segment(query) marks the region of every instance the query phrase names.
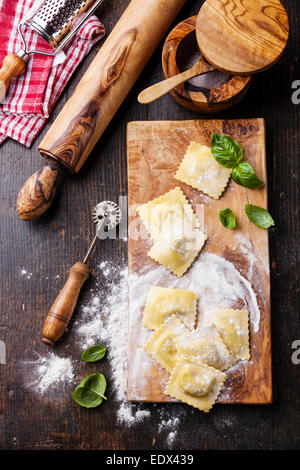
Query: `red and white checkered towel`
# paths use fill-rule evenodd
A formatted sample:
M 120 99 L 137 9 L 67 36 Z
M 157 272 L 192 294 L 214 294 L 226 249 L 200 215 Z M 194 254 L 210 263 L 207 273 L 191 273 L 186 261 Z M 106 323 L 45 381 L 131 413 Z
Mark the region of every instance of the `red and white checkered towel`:
M 47 120 L 60 94 L 76 68 L 95 43 L 104 36 L 105 30 L 103 25 L 96 16 L 92 16 L 83 25 L 66 47 L 55 58 L 36 54 L 31 54 L 26 67 L 26 72 L 22 75 L 13 79 L 10 84 L 4 104 L 0 106 L 0 145 L 8 136 L 29 147 Z M 0 0 L 0 65 L 7 53 L 14 53 L 23 46 L 17 28 L 21 20 L 32 4 L 39 0 Z M 52 52 L 51 48 L 45 40 L 40 37 L 37 33 L 27 30 L 24 35 L 30 49 L 34 48 L 43 51 Z

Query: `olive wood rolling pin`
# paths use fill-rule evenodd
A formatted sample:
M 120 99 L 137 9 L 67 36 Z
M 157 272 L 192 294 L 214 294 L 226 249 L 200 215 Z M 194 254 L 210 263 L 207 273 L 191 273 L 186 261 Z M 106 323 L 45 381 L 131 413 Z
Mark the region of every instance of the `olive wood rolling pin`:
M 59 177 L 65 169 L 77 173 L 85 161 L 100 137 L 115 114 L 169 27 L 186 0 L 132 0 L 113 30 L 105 42 L 78 84 L 75 91 L 58 116 L 39 146 L 40 153 L 48 162 L 44 168 L 39 170 L 26 181 L 20 191 L 17 203 L 18 216 L 23 220 L 30 220 L 36 218 L 46 211 L 51 204 L 55 194 Z

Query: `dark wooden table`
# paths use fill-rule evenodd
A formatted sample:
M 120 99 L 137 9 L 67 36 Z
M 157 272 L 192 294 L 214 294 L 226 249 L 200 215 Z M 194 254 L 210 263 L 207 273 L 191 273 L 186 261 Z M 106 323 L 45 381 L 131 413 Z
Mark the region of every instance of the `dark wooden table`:
M 162 78 L 160 58 L 160 46 L 79 174 L 67 177 L 51 210 L 35 222 L 21 222 L 16 215 L 16 202 L 19 189 L 25 180 L 44 163 L 36 150 L 41 135 L 29 150 L 10 140 L 0 147 L 1 193 L 1 237 L 0 340 L 6 342 L 6 365 L 0 363 L 0 449 L 166 449 L 166 436 L 156 430 L 162 406 L 145 405 L 151 412 L 151 418 L 129 429 L 116 423 L 115 414 L 116 405 L 112 398 L 100 410 L 85 410 L 73 403 L 69 394 L 54 400 L 42 399 L 24 388 L 21 361 L 33 358 L 35 353 L 45 354 L 45 347 L 40 340 L 42 326 L 46 312 L 62 284 L 63 279 L 56 279 L 57 273 L 66 278 L 68 268 L 83 255 L 92 237 L 92 226 L 89 214 L 95 203 L 106 198 L 117 200 L 120 194 L 126 195 L 126 148 L 125 141 L 126 123 L 131 120 L 182 119 L 197 118 L 195 114 L 180 107 L 169 95 L 148 106 L 138 105 L 136 98 L 139 91 Z M 295 449 L 300 447 L 300 366 L 292 363 L 292 342 L 300 338 L 299 311 L 299 283 L 300 279 L 299 248 L 300 106 L 292 103 L 292 82 L 300 78 L 299 55 L 300 29 L 300 14 L 296 0 L 284 0 L 289 13 L 291 35 L 287 50 L 280 62 L 270 70 L 255 77 L 246 98 L 234 108 L 217 116 L 224 118 L 264 117 L 266 121 L 269 194 L 269 207 L 277 226 L 270 231 L 270 246 L 272 301 L 272 331 L 274 403 L 270 406 L 215 406 L 209 415 L 201 413 L 188 414 L 178 428 L 177 449 Z M 129 1 L 111 0 L 104 3 L 99 13 L 109 32 Z M 96 46 L 71 80 L 42 134 L 44 135 L 97 51 L 101 44 Z M 97 266 L 103 258 L 100 250 L 94 254 L 92 264 L 93 278 L 87 282 L 81 298 L 82 303 L 88 298 L 97 274 Z M 79 356 L 80 350 L 72 344 L 72 327 L 69 333 L 57 347 L 57 353 L 63 355 L 67 346 L 69 355 Z M 126 245 L 121 241 L 116 248 L 104 254 L 122 266 L 126 262 Z M 203 1 L 188 1 L 176 21 L 197 13 Z M 33 274 L 29 280 L 20 274 L 23 267 Z M 109 363 L 106 359 L 102 366 L 109 380 Z M 184 405 L 171 404 L 179 409 Z

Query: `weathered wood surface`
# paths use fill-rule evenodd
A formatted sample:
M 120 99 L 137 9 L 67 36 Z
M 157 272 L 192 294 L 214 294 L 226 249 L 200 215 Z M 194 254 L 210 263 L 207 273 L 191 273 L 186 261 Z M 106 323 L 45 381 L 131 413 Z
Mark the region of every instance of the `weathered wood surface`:
M 229 121 L 225 120 L 206 120 L 155 122 L 133 122 L 128 124 L 127 139 L 128 174 L 128 201 L 129 225 L 133 226 L 138 205 L 146 203 L 179 185 L 196 211 L 202 204 L 203 230 L 209 236 L 202 252 L 214 253 L 227 259 L 251 283 L 256 294 L 260 312 L 260 322 L 258 332 L 253 327 L 253 321 L 256 315 L 254 307 L 250 314 L 250 339 L 251 361 L 241 362 L 228 373 L 224 388 L 218 399 L 218 403 L 270 403 L 272 398 L 270 307 L 270 290 L 268 232 L 253 225 L 244 212 L 244 206 L 249 203 L 267 208 L 267 179 L 265 145 L 265 125 L 263 119 Z M 197 190 L 173 178 L 191 140 L 210 146 L 212 132 L 224 133 L 239 141 L 244 150 L 245 158 L 250 162 L 261 179 L 266 182 L 265 186 L 258 190 L 250 190 L 236 184 L 231 180 L 226 191 L 217 201 L 207 197 Z M 129 307 L 129 323 L 133 325 L 129 330 L 129 356 L 127 397 L 134 401 L 165 402 L 171 399 L 163 393 L 169 377 L 168 373 L 155 363 L 147 353 L 136 355 L 143 337 L 142 316 L 135 318 L 136 313 L 130 307 L 137 295 L 134 289 L 130 289 Z M 138 274 L 156 267 L 157 263 L 147 256 L 150 246 L 146 238 L 130 236 L 129 230 L 128 246 L 129 272 Z M 218 211 L 227 207 L 231 208 L 238 218 L 238 227 L 235 232 L 223 227 L 218 218 Z M 165 276 L 159 283 L 167 288 L 169 276 L 166 270 Z M 182 283 L 186 289 L 184 278 L 189 276 L 189 270 L 177 285 L 178 289 Z M 251 256 L 246 255 L 242 240 L 247 243 Z M 255 262 L 249 271 L 252 257 Z M 242 308 L 238 303 L 233 308 Z
M 33 222 L 23 222 L 16 216 L 16 201 L 19 190 L 25 179 L 38 170 L 43 162 L 37 151 L 38 145 L 101 45 L 97 45 L 75 74 L 60 100 L 46 127 L 30 150 L 10 141 L 0 147 L 1 246 L 0 339 L 6 343 L 7 365 L 0 364 L 0 448 L 6 449 L 166 449 L 166 434 L 157 430 L 162 411 L 167 407 L 175 406 L 179 413 L 183 405 L 144 405 L 151 413 L 151 419 L 129 429 L 117 423 L 115 417 L 117 404 L 110 398 L 101 409 L 91 412 L 80 408 L 71 401 L 69 395 L 51 403 L 46 399 L 41 400 L 24 389 L 20 361 L 33 358 L 33 350 L 42 355 L 46 347 L 39 341 L 46 313 L 68 275 L 68 269 L 86 250 L 93 236 L 94 229 L 89 212 L 100 199 L 118 200 L 119 194 L 127 194 L 126 153 L 126 122 L 136 120 L 163 120 L 206 118 L 180 107 L 169 95 L 146 107 L 138 104 L 136 98 L 140 91 L 163 78 L 161 67 L 161 49 L 156 52 L 79 174 L 75 176 L 68 176 L 48 214 Z M 284 0 L 289 13 L 291 34 L 287 49 L 280 62 L 271 69 L 255 77 L 244 100 L 234 108 L 215 117 L 223 119 L 265 117 L 267 130 L 267 155 L 269 207 L 277 226 L 269 231 L 270 243 L 273 376 L 273 404 L 269 406 L 215 406 L 210 414 L 192 413 L 180 423 L 176 449 L 297 449 L 300 443 L 299 418 L 300 403 L 299 388 L 299 366 L 291 362 L 293 340 L 300 339 L 299 310 L 299 283 L 300 279 L 299 256 L 300 225 L 299 220 L 300 135 L 299 120 L 300 105 L 294 105 L 291 100 L 293 80 L 300 80 L 299 56 L 300 22 L 298 3 L 293 0 Z M 129 1 L 112 0 L 104 3 L 98 12 L 110 32 Z M 95 251 L 91 263 L 92 278 L 85 283 L 80 301 L 87 302 L 99 271 L 95 268 L 103 259 L 100 251 Z M 80 348 L 74 344 L 71 324 L 69 334 L 57 345 L 56 352 L 63 355 L 67 344 L 69 353 L 79 358 Z M 123 241 L 117 247 L 109 242 L 106 248 L 115 248 L 107 253 L 113 261 L 123 266 L 128 262 Z M 176 21 L 181 21 L 197 13 L 202 3 L 198 0 L 194 2 L 187 2 Z M 100 369 L 110 378 L 109 361 L 105 359 Z M 33 273 L 31 280 L 19 275 L 22 267 Z M 85 363 L 79 369 L 80 379 L 86 375 Z

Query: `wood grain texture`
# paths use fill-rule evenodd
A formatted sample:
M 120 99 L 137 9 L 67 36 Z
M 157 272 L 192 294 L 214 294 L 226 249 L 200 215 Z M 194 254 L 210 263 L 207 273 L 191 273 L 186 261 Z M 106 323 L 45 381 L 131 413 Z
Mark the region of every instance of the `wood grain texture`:
M 9 86 L 12 79 L 24 73 L 26 66 L 26 64 L 24 60 L 15 54 L 9 54 L 4 58 L 2 66 L 0 70 L 0 103 L 5 103 L 5 98 L 6 92 Z
M 50 163 L 34 173 L 23 185 L 18 195 L 17 204 L 17 213 L 21 220 L 32 220 L 37 218 L 49 208 L 55 196 L 58 183 L 60 179 L 62 169 L 57 165 Z
M 228 109 L 237 104 L 246 94 L 251 82 L 251 76 L 232 76 L 228 81 L 216 87 L 209 90 L 197 90 L 196 87 L 189 87 L 185 84 L 179 85 L 170 92 L 174 99 L 183 106 L 193 111 L 205 113 L 214 113 Z M 180 63 L 184 60 L 183 55 L 186 54 L 186 60 L 195 54 L 195 49 L 199 47 L 196 44 L 196 23 L 197 17 L 196 15 L 181 22 L 173 28 L 166 39 L 163 47 L 162 56 L 162 65 L 165 78 L 169 78 L 174 76 L 181 72 L 183 66 L 185 69 L 185 63 Z M 182 60 L 178 59 L 182 56 Z
M 174 175 L 191 141 L 199 142 L 205 145 L 210 145 L 212 132 L 223 133 L 239 141 L 245 151 L 245 157 L 253 166 L 261 179 L 267 182 L 265 143 L 265 127 L 263 119 L 229 121 L 223 120 L 210 120 L 154 122 L 133 122 L 128 124 L 127 132 L 128 182 L 128 198 L 129 226 L 136 227 L 136 207 L 163 194 L 179 185 L 196 210 L 196 204 L 204 204 L 203 230 L 209 236 L 203 251 L 222 256 L 233 264 L 240 273 L 247 279 L 250 260 L 246 255 L 240 237 L 249 238 L 252 252 L 254 257 L 253 274 L 249 280 L 257 296 L 261 318 L 258 333 L 250 320 L 250 339 L 251 361 L 240 362 L 239 366 L 228 372 L 223 394 L 218 398 L 218 403 L 244 403 L 269 404 L 272 399 L 270 308 L 270 292 L 268 232 L 253 225 L 244 213 L 244 206 L 248 203 L 267 208 L 267 183 L 262 189 L 253 191 L 235 184 L 232 180 L 227 190 L 219 200 L 204 198 L 200 192 L 174 179 Z M 135 360 L 143 337 L 141 319 L 137 320 L 131 306 L 137 295 L 133 286 L 129 300 L 129 338 L 128 381 L 127 395 L 129 400 L 157 402 L 172 401 L 169 397 L 163 394 L 169 375 L 145 353 L 140 356 L 140 363 Z M 134 232 L 129 233 L 128 249 L 129 273 L 141 274 L 158 266 L 147 254 L 150 248 L 148 239 L 134 237 Z M 223 227 L 218 218 L 219 209 L 230 207 L 238 219 L 238 229 L 237 233 Z M 168 272 L 159 284 L 168 287 Z M 255 311 L 250 312 L 250 319 L 255 316 Z M 148 360 L 149 369 L 145 366 Z M 237 304 L 234 308 L 242 308 Z M 176 287 L 180 289 L 180 282 Z
M 69 276 L 65 284 L 59 293 L 50 310 L 46 318 L 43 329 L 43 336 L 42 341 L 47 345 L 53 346 L 61 337 L 65 331 L 73 315 L 82 286 L 89 277 L 89 267 L 85 264 L 81 262 L 78 262 L 71 267 Z
M 270 67 L 278 61 L 286 47 L 289 34 L 289 26 L 287 14 L 280 0 L 206 0 L 201 9 L 197 18 L 196 31 L 198 44 L 205 58 L 217 68 L 234 75 L 247 75 L 260 72 Z
M 61 357 L 71 357 L 76 363 L 76 385 L 89 373 L 102 371 L 108 380 L 107 400 L 100 409 L 86 410 L 73 403 L 71 397 L 75 384 L 71 384 L 53 398 L 40 396 L 25 387 L 30 377 L 22 362 L 35 360 L 37 354 L 44 356 L 47 350 L 40 340 L 44 319 L 61 286 L 68 276 L 67 270 L 78 256 L 83 256 L 94 235 L 94 227 L 90 219 L 91 210 L 99 200 L 118 200 L 119 195 L 127 195 L 126 148 L 126 122 L 140 120 L 178 120 L 204 118 L 179 105 L 168 95 L 148 106 L 140 106 L 136 98 L 140 91 L 163 78 L 161 67 L 161 44 L 148 64 L 79 174 L 66 177 L 67 183 L 60 188 L 53 205 L 45 215 L 34 221 L 25 224 L 15 215 L 18 190 L 27 178 L 40 168 L 43 159 L 38 156 L 37 146 L 74 90 L 82 75 L 101 47 L 101 42 L 97 44 L 76 71 L 65 89 L 37 142 L 29 149 L 9 139 L 0 148 L 0 217 L 0 340 L 6 344 L 6 365 L 0 363 L 0 449 L 21 449 L 42 450 L 84 449 L 135 450 L 146 449 L 157 451 L 170 448 L 167 442 L 169 430 L 158 429 L 162 419 L 168 419 L 171 411 L 180 418 L 173 449 L 179 450 L 259 450 L 300 449 L 300 419 L 299 366 L 292 363 L 293 341 L 300 339 L 300 297 L 298 292 L 300 279 L 299 249 L 300 229 L 299 209 L 300 147 L 299 106 L 291 102 L 291 82 L 300 79 L 299 47 L 300 37 L 300 20 L 298 3 L 293 0 L 283 0 L 289 14 L 292 33 L 282 60 L 267 72 L 255 76 L 245 98 L 233 108 L 216 116 L 221 119 L 264 117 L 266 122 L 269 209 L 277 225 L 269 231 L 270 242 L 272 322 L 273 404 L 269 406 L 215 406 L 209 414 L 193 412 L 183 404 L 145 404 L 142 408 L 150 412 L 151 418 L 129 428 L 116 420 L 119 406 L 112 389 L 112 375 L 108 356 L 98 364 L 87 365 L 79 360 L 83 348 L 75 332 L 74 321 L 81 318 L 83 305 L 87 305 L 103 279 L 98 264 L 106 260 L 121 268 L 127 267 L 127 244 L 123 241 L 108 240 L 95 249 L 90 263 L 91 275 L 83 287 L 74 316 L 63 339 L 56 344 L 54 352 Z M 97 14 L 110 33 L 129 1 L 111 0 L 103 3 Z M 204 0 L 187 1 L 173 25 L 198 13 Z M 20 273 L 23 268 L 32 275 L 30 279 Z

